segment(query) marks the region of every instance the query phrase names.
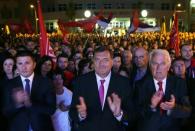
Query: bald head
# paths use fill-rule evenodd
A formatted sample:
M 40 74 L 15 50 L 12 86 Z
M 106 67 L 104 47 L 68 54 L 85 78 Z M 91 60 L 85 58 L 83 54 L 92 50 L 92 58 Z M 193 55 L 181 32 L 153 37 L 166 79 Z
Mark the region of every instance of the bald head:
M 140 48 L 136 48 L 134 52 L 134 63 L 136 64 L 137 68 L 146 68 L 148 64 L 148 51 L 143 48 L 144 47 L 138 47 Z

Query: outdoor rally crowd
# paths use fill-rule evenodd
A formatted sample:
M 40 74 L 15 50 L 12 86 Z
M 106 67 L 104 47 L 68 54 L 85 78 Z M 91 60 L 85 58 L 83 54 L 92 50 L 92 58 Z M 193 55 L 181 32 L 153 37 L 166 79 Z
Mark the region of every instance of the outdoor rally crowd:
M 54 34 L 50 36 L 51 45 L 57 58 L 56 63 L 51 56 L 40 57 L 39 52 L 39 44 L 37 36 L 24 35 L 20 34 L 13 36 L 1 34 L 0 43 L 0 113 L 0 130 L 5 131 L 71 131 L 168 131 L 195 131 L 195 60 L 194 56 L 195 48 L 195 33 L 179 33 L 180 45 L 180 55 L 176 56 L 174 49 L 167 49 L 169 42 L 169 35 L 161 35 L 158 33 L 137 33 L 131 34 L 127 37 L 121 36 L 116 36 L 106 37 L 96 34 L 70 34 L 66 42 L 62 42 L 61 38 Z

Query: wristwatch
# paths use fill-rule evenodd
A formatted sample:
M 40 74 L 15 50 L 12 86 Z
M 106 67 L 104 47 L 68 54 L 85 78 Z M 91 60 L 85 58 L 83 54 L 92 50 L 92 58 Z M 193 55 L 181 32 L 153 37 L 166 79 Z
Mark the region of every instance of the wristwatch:
M 123 111 L 121 109 L 120 113 L 116 114 L 115 117 L 118 117 L 123 115 Z

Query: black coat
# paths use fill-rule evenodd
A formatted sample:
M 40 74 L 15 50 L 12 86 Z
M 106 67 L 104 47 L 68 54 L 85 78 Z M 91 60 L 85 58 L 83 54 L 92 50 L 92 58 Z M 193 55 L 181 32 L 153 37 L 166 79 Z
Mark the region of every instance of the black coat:
M 111 73 L 111 76 L 109 85 L 106 98 L 112 94 L 114 92 L 119 95 L 119 96 L 122 100 L 122 109 L 124 113 L 123 116 L 122 120 L 119 122 L 113 115 L 109 107 L 107 100 L 105 100 L 103 111 L 101 105 L 99 98 L 97 81 L 96 80 L 95 72 L 91 72 L 87 74 L 80 77 L 75 80 L 73 85 L 74 89 L 70 112 L 69 113 L 70 117 L 78 131 L 124 131 L 124 124 L 123 122 L 128 119 L 127 117 L 130 113 L 134 114 L 131 111 L 132 107 L 131 103 L 131 99 L 130 95 L 131 93 L 130 89 L 131 89 L 129 82 L 130 83 L 128 79 L 118 75 Z M 87 117 L 85 120 L 81 121 L 79 120 L 78 113 L 76 109 L 76 105 L 79 104 L 79 96 L 85 97 L 84 98 L 87 108 Z
M 21 77 L 19 76 L 11 80 L 10 81 L 7 87 L 6 86 L 5 95 L 6 99 L 5 100 L 4 113 L 7 117 L 9 121 L 9 125 L 10 131 L 28 131 L 30 124 L 33 131 L 52 131 L 53 129 L 51 120 L 50 116 L 55 112 L 56 106 L 56 101 L 54 88 L 52 85 L 51 81 L 45 78 L 38 76 L 35 75 L 33 79 L 30 98 L 32 105 L 31 107 L 16 107 L 14 102 L 12 98 L 12 92 L 14 88 L 23 88 Z
M 181 120 L 183 118 L 189 117 L 191 109 L 190 103 L 188 98 L 187 95 L 187 91 L 186 84 L 184 80 L 177 77 L 172 76 L 168 76 L 166 82 L 166 88 L 164 97 L 164 101 L 169 101 L 172 93 L 175 96 L 176 100 L 176 105 L 169 115 L 165 111 L 162 115 L 160 112 L 159 106 L 156 111 L 152 110 L 150 107 L 151 103 L 151 99 L 153 95 L 156 91 L 153 78 L 152 76 L 147 76 L 146 78 L 136 83 L 135 88 L 136 92 L 135 93 L 135 102 L 136 100 L 137 113 L 139 118 L 139 122 L 138 127 L 139 127 L 139 131 L 178 131 L 180 130 Z

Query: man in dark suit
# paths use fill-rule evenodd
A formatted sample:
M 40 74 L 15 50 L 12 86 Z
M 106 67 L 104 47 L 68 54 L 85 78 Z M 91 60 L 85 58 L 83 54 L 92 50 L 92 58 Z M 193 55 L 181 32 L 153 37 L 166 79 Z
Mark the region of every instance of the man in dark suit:
M 56 102 L 55 96 L 55 92 L 51 82 L 46 78 L 41 77 L 34 74 L 34 71 L 36 64 L 33 57 L 31 53 L 27 51 L 22 51 L 17 54 L 16 59 L 17 70 L 19 74 L 19 76 L 11 80 L 6 88 L 5 87 L 6 91 L 4 92 L 5 98 L 4 114 L 8 117 L 9 123 L 9 130 L 12 131 L 52 131 L 53 129 L 50 116 L 55 112 Z
M 168 72 L 171 65 L 171 60 L 169 54 L 166 50 L 156 49 L 151 52 L 149 59 L 149 64 L 151 71 L 152 75 L 147 77 L 136 83 L 135 88 L 136 91 L 135 96 L 136 105 L 139 116 L 139 131 L 180 131 L 181 122 L 180 124 L 182 118 L 189 117 L 191 108 L 187 95 L 187 91 L 186 84 L 184 80 L 173 76 L 168 76 Z
M 133 69 L 130 76 L 132 86 L 133 85 L 134 85 L 136 81 L 140 80 L 149 74 L 150 74 L 150 71 L 148 65 L 149 56 L 148 55 L 148 51 L 142 47 L 137 47 L 139 48 L 136 48 L 133 54 L 133 61 L 135 65 L 134 64 Z
M 115 74 L 111 72 L 112 64 L 113 64 L 111 52 L 103 46 L 101 46 L 95 50 L 94 61 L 95 71 L 82 76 L 76 79 L 73 84 L 74 89 L 72 102 L 69 115 L 74 125 L 73 129 L 76 127 L 78 131 L 124 131 L 124 123 L 127 118 L 126 116 L 129 116 L 128 112 L 129 110 L 132 114 L 131 109 L 131 99 L 130 95 L 131 91 L 130 85 L 128 79 L 121 76 Z

